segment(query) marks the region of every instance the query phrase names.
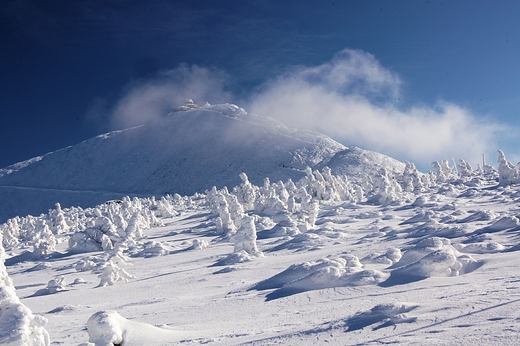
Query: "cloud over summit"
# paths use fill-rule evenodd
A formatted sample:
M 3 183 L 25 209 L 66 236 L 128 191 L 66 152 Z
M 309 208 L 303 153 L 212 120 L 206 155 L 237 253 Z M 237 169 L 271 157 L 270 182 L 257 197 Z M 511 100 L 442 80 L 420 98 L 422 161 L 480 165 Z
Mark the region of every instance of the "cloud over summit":
M 113 110 L 110 121 L 112 128 L 122 128 L 134 126 L 159 119 L 170 112 L 175 107 L 183 104 L 187 97 L 200 102 L 221 103 L 231 99 L 231 94 L 225 90 L 228 77 L 225 72 L 217 69 L 211 69 L 195 66 L 182 65 L 174 69 L 159 72 L 154 78 L 138 81 L 128 86 L 125 95 L 119 99 Z
M 266 82 L 240 101 L 229 91 L 231 78 L 222 70 L 183 65 L 168 71 L 163 71 L 154 78 L 130 85 L 124 95 L 113 108 L 111 123 L 113 128 L 129 127 L 160 118 L 170 112 L 173 107 L 181 105 L 187 97 L 200 104 L 206 102 L 215 103 L 236 102 L 251 112 L 276 118 L 291 127 L 311 129 L 322 132 L 348 146 L 357 146 L 389 155 L 401 160 L 413 161 L 424 170 L 429 168 L 431 162 L 447 158 L 462 158 L 475 164 L 481 160 L 482 153 L 494 155 L 499 137 L 504 134 L 504 127 L 500 124 L 488 121 L 459 105 L 441 100 L 432 106 L 418 105 L 405 108 L 399 107 L 397 100 L 402 97 L 402 80 L 396 73 L 381 65 L 373 55 L 359 50 L 346 49 L 334 55 L 330 61 L 316 66 L 296 66 L 288 68 L 286 72 Z
M 269 115 L 282 121 L 289 126 L 312 129 L 322 132 L 347 145 L 353 145 L 387 154 L 403 160 L 409 160 L 428 168 L 430 162 L 441 159 L 455 157 L 477 162 L 485 151 L 494 151 L 497 137 L 504 129 L 501 125 L 484 121 L 463 107 L 444 101 L 439 101 L 433 107 L 423 105 L 400 109 L 396 101 L 400 96 L 402 83 L 398 75 L 385 68 L 371 55 L 362 51 L 346 49 L 334 56 L 332 60 L 321 65 L 312 67 L 299 67 L 265 84 L 261 91 L 252 97 L 249 108 L 252 112 Z

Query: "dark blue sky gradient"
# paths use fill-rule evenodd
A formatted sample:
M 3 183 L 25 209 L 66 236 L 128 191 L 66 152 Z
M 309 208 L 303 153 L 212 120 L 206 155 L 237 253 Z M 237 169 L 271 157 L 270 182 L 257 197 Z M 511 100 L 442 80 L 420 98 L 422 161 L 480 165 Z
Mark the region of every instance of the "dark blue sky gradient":
M 73 144 L 109 130 L 108 118 L 90 116 L 92 108 L 106 107 L 108 111 L 132 82 L 153 77 L 156 72 L 177 67 L 182 63 L 223 70 L 229 75 L 228 90 L 239 99 L 245 97 L 268 79 L 278 75 L 295 65 L 317 65 L 329 60 L 335 53 L 345 48 L 360 49 L 374 55 L 381 65 L 397 73 L 404 82 L 401 103 L 403 107 L 415 104 L 433 104 L 440 99 L 457 103 L 479 114 L 515 127 L 520 126 L 520 71 L 517 64 L 520 59 L 520 3 L 516 1 L 309 1 L 129 1 L 117 0 L 61 1 L 5 0 L 0 11 L 0 151 L 0 168 Z

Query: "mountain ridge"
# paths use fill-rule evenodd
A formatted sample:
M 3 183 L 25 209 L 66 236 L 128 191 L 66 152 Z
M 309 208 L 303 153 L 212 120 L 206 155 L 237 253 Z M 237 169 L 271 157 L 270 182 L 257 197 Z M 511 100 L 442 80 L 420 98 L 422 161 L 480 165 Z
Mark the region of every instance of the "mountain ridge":
M 112 131 L 50 153 L 0 169 L 0 202 L 4 207 L 0 213 L 0 221 L 13 216 L 44 212 L 59 202 L 66 206 L 76 205 L 90 206 L 125 195 L 138 196 L 172 194 L 190 195 L 196 192 L 202 192 L 212 187 L 235 186 L 240 182 L 239 174 L 245 171 L 252 183 L 261 184 L 265 176 L 274 181 L 291 179 L 297 180 L 305 176 L 305 168 L 317 169 L 329 165 L 333 172 L 344 174 L 355 179 L 357 175 L 373 174 L 382 166 L 393 172 L 402 172 L 404 164 L 380 154 L 353 148 L 349 148 L 318 132 L 291 129 L 272 118 L 247 113 L 244 109 L 232 104 L 206 105 L 199 107 L 193 106 L 173 112 L 156 121 L 123 130 Z M 349 160 L 358 164 L 345 167 Z M 51 190 L 50 197 L 44 195 Z M 80 197 L 82 191 L 87 193 Z M 26 190 L 16 188 L 31 188 Z

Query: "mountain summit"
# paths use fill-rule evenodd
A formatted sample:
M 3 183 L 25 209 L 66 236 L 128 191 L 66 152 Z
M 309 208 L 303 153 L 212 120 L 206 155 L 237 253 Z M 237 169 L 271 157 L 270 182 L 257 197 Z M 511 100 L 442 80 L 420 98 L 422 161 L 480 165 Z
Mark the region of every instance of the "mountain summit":
M 297 180 L 304 176 L 306 167 L 319 168 L 327 165 L 335 172 L 348 175 L 354 179 L 358 176 L 373 173 L 383 166 L 391 171 L 403 172 L 404 164 L 383 155 L 356 148 L 350 149 L 328 137 L 316 132 L 291 129 L 271 118 L 247 113 L 244 109 L 232 104 L 205 105 L 199 107 L 189 99 L 185 106 L 179 107 L 161 119 L 136 127 L 104 134 L 63 149 L 0 169 L 0 222 L 16 215 L 37 214 L 44 212 L 58 202 L 65 206 L 75 205 L 90 206 L 127 195 L 160 195 L 168 193 L 191 194 L 204 191 L 212 187 L 235 186 L 240 182 L 239 173 L 245 172 L 252 183 L 260 184 L 266 176 L 274 181 L 291 179 Z

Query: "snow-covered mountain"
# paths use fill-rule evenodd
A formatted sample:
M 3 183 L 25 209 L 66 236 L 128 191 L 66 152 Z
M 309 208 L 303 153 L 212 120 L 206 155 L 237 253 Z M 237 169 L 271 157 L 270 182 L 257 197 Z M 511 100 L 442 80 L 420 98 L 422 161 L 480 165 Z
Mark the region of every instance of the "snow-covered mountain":
M 446 159 L 432 164 L 435 172 L 419 173 L 412 163 L 403 164 L 379 154 L 343 146 L 320 134 L 291 130 L 270 119 L 248 114 L 235 105 L 198 106 L 188 103 L 160 121 L 106 135 L 0 170 L 3 192 L 23 197 L 26 204 L 33 204 L 38 192 L 42 202 L 103 198 L 117 196 L 117 200 L 104 200 L 93 208 L 57 206 L 40 215 L 15 216 L 0 224 L 0 345 L 43 346 L 70 344 L 83 346 L 200 345 L 360 345 L 385 343 L 419 345 L 519 345 L 519 284 L 520 221 L 518 215 L 520 172 L 499 150 L 497 168 L 487 165 L 476 170 L 463 160 L 453 168 Z M 149 197 L 122 197 L 128 191 Z
M 264 178 L 268 177 L 273 181 L 292 179 L 297 180 L 305 175 L 304 171 L 307 167 L 320 169 L 328 165 L 334 173 L 345 174 L 354 179 L 377 172 L 381 167 L 395 173 L 403 171 L 405 165 L 384 155 L 355 148 L 350 149 L 324 135 L 314 132 L 290 129 L 270 118 L 249 114 L 243 109 L 235 105 L 227 104 L 198 106 L 188 103 L 162 119 L 133 128 L 104 134 L 77 144 L 0 170 L 0 222 L 17 215 L 38 214 L 54 207 L 57 201 L 63 206 L 92 206 L 111 199 L 119 199 L 126 195 L 135 196 L 163 195 L 167 193 L 186 195 L 204 191 L 212 187 L 235 186 L 240 182 L 239 173 L 245 172 L 253 184 L 261 184 Z

